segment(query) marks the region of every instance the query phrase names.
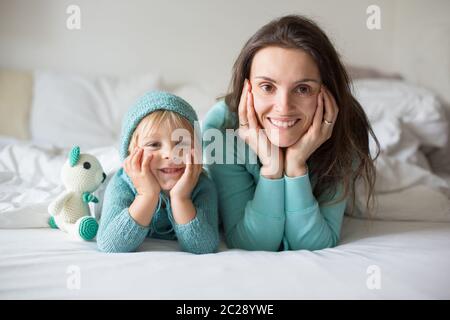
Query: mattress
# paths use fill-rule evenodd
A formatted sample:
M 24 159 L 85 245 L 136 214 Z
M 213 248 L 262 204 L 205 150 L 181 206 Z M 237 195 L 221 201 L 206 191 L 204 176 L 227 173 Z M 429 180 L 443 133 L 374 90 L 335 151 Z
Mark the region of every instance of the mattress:
M 226 299 L 450 299 L 450 223 L 440 222 L 371 221 L 346 217 L 343 225 L 341 242 L 337 247 L 316 251 L 263 252 L 259 251 L 228 250 L 223 242 L 217 254 L 197 255 L 180 252 L 176 241 L 147 239 L 136 253 L 103 254 L 97 250 L 95 242 L 80 242 L 72 240 L 64 232 L 47 228 L 0 230 L 0 299 Z

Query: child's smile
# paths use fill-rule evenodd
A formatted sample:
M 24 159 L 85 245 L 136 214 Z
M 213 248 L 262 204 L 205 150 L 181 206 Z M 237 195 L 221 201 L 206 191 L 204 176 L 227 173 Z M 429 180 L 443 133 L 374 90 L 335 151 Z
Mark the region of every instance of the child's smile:
M 162 190 L 168 191 L 172 189 L 184 173 L 186 166 L 182 160 L 184 155 L 190 148 L 179 141 L 172 141 L 170 133 L 166 130 L 161 132 L 156 132 L 143 138 L 142 144 L 141 144 L 144 150 L 144 157 L 151 154 L 153 158 L 150 166 L 152 173 L 155 177 L 160 185 Z
M 156 176 L 158 180 L 158 182 L 163 183 L 166 187 L 167 185 L 167 189 L 163 188 L 163 189 L 168 190 L 170 190 L 169 186 L 172 185 L 172 187 L 177 182 L 184 172 L 185 168 L 184 164 L 183 166 L 169 166 L 158 169 L 157 168 Z M 173 181 L 173 185 L 172 184 Z

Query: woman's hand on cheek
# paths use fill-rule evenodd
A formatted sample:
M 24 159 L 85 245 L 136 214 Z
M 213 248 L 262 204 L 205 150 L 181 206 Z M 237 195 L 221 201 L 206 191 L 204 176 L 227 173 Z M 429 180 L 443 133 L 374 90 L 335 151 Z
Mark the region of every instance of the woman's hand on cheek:
M 125 160 L 123 166 L 125 171 L 130 178 L 133 184 L 137 191 L 137 194 L 141 196 L 150 196 L 159 195 L 160 191 L 160 186 L 158 182 L 152 173 L 150 165 L 153 157 L 153 154 L 145 153 L 143 149 L 139 147 L 135 147 L 135 148 Z
M 193 150 L 186 156 L 185 161 L 186 165 L 185 170 L 181 177 L 170 191 L 170 198 L 173 200 L 182 200 L 182 201 L 191 199 L 191 194 L 197 183 L 200 175 L 202 171 L 202 163 L 195 163 L 200 159 L 198 154 L 194 156 L 194 152 Z M 198 159 L 195 162 L 194 159 Z
M 283 171 L 283 154 L 280 148 L 272 144 L 265 133 L 259 125 L 254 106 L 253 99 L 253 95 L 251 91 L 251 85 L 248 80 L 245 80 L 244 86 L 241 97 L 238 110 L 239 120 L 239 126 L 238 133 L 240 138 L 247 143 L 252 150 L 256 153 L 262 165 L 261 170 L 261 175 L 267 178 L 275 179 L 282 177 Z
M 326 141 L 331 137 L 334 125 L 336 121 L 338 113 L 338 107 L 334 98 L 330 92 L 323 86 L 318 96 L 318 102 L 312 123 L 306 133 L 293 145 L 286 149 L 285 166 L 285 174 L 290 177 L 294 177 L 303 175 L 307 173 L 306 162 L 313 153 Z

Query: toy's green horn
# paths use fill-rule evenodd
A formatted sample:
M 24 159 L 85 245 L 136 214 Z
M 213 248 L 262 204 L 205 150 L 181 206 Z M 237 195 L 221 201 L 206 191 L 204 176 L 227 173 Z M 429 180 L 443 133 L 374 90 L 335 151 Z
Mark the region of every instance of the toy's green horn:
M 71 150 L 69 156 L 69 160 L 71 168 L 72 167 L 76 165 L 80 157 L 80 150 L 79 146 L 74 146 Z

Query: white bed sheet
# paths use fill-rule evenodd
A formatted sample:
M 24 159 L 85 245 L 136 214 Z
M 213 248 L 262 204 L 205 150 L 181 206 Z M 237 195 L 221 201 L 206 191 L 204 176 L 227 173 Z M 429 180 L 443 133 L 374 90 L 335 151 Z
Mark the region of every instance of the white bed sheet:
M 137 253 L 107 254 L 98 252 L 95 242 L 73 242 L 61 231 L 49 229 L 10 229 L 0 230 L 0 299 L 7 299 L 170 299 L 399 299 L 450 299 L 450 223 L 383 221 L 369 221 L 346 217 L 344 221 L 341 244 L 335 248 L 312 252 L 306 251 L 272 252 L 248 252 L 240 250 L 227 250 L 223 243 L 218 254 L 196 255 L 180 252 L 175 241 L 147 239 Z M 380 271 L 381 289 L 368 289 L 368 267 L 376 264 Z M 79 268 L 80 289 L 69 289 L 67 285 L 70 265 Z

